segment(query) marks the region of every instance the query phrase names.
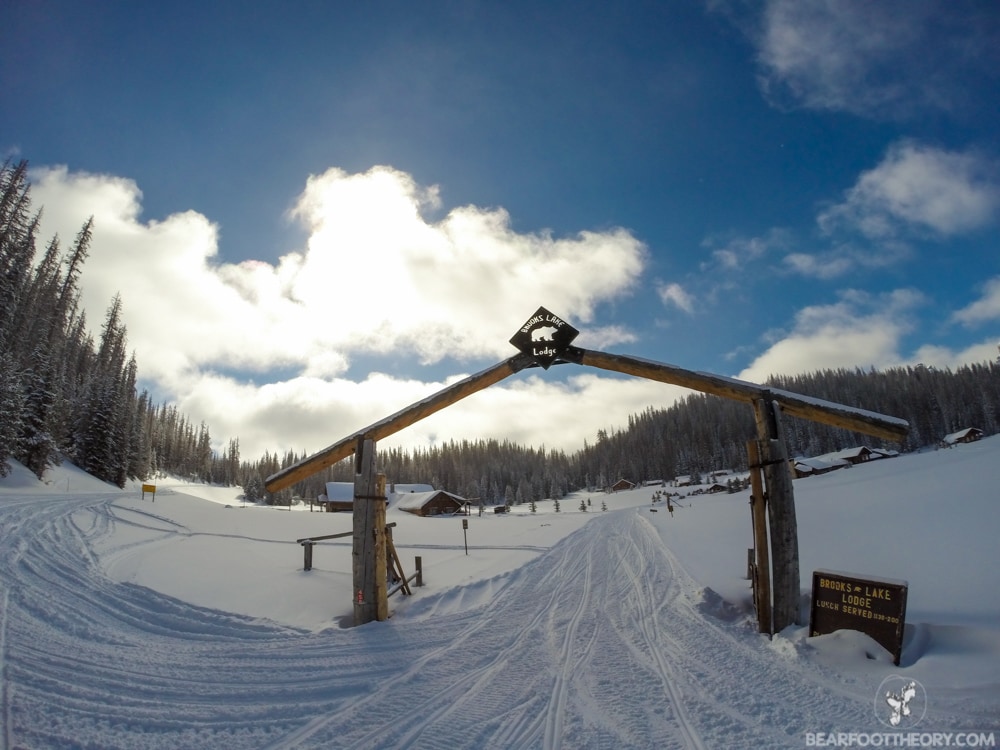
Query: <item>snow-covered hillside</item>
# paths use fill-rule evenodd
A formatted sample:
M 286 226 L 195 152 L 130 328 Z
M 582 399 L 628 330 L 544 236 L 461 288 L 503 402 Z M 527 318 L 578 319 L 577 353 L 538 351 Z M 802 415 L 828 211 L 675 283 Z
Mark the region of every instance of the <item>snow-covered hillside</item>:
M 390 600 L 391 620 L 358 628 L 340 627 L 351 614 L 350 538 L 317 544 L 313 571 L 304 571 L 298 538 L 350 530 L 350 516 L 241 506 L 235 491 L 160 481 L 154 501 L 134 487 L 119 491 L 65 466 L 40 483 L 21 469 L 0 482 L 0 748 L 535 748 L 802 747 L 853 733 L 862 739 L 903 729 L 1000 740 L 1000 437 L 947 450 L 898 457 L 795 482 L 805 605 L 816 567 L 909 581 L 907 627 L 900 667 L 871 638 L 849 631 L 808 639 L 806 627 L 790 628 L 772 639 L 756 634 L 745 576 L 750 520 L 747 492 L 681 498 L 672 515 L 651 498 L 656 488 L 564 498 L 557 514 L 551 502 L 468 518 L 468 555 L 459 518 L 421 518 L 390 508 L 396 545 L 408 573 L 417 554 L 423 558 L 426 586 Z M 884 715 L 886 686 L 901 678 L 920 685 L 920 714 L 893 728 Z

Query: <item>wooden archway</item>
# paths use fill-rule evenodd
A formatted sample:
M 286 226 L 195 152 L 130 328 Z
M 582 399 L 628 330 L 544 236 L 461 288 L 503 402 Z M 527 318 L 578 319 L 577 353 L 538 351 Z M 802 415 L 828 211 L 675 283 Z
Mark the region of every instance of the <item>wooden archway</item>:
M 769 568 L 774 573 L 771 594 L 756 602 L 761 632 L 776 632 L 798 621 L 800 576 L 794 497 L 779 417 L 784 414 L 895 441 L 903 440 L 909 427 L 905 420 L 727 377 L 687 370 L 670 364 L 569 346 L 561 353 L 557 363 L 573 363 L 640 377 L 748 403 L 754 410 L 758 433 L 756 443 L 749 447 L 752 467 L 761 469 L 766 487 L 754 489 L 755 544 L 758 568 L 765 576 Z M 375 554 L 374 546 L 369 554 L 367 534 L 358 529 L 375 518 L 362 507 L 376 496 L 363 488 L 373 486 L 372 472 L 374 443 L 512 375 L 539 363 L 522 352 L 450 386 L 354 433 L 267 478 L 265 485 L 269 492 L 279 491 L 357 453 L 358 467 L 355 494 L 355 557 Z M 368 578 L 359 578 L 358 568 L 369 568 L 364 562 L 356 566 L 354 587 L 360 601 L 379 600 Z M 759 536 L 766 502 L 770 533 L 770 544 Z M 356 606 L 355 622 L 373 620 L 378 607 L 373 603 L 370 618 Z

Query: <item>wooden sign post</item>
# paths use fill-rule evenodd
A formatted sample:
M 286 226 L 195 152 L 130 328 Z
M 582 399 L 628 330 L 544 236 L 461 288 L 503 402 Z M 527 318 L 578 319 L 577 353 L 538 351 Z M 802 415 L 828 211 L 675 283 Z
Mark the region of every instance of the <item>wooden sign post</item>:
M 797 624 L 799 620 L 800 579 L 797 525 L 791 472 L 780 424 L 780 410 L 773 400 L 767 397 L 754 401 L 753 406 L 758 429 L 759 461 L 765 480 L 770 539 L 772 575 L 771 580 L 771 591 L 773 598 L 772 622 L 773 632 L 779 632 L 790 625 Z
M 152 484 L 142 484 L 142 499 L 144 499 L 147 492 L 151 494 L 153 503 L 155 501 L 156 485 Z

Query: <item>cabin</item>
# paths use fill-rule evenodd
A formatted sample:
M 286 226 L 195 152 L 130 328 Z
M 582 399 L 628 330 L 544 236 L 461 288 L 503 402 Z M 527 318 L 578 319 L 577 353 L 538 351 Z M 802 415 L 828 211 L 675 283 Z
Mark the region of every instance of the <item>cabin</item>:
M 610 488 L 610 492 L 616 492 L 626 490 L 631 490 L 636 486 L 635 483 L 628 480 L 622 478 L 616 481 Z
M 847 448 L 842 450 L 820 456 L 821 459 L 834 462 L 842 460 L 852 465 L 857 465 L 871 460 L 872 456 L 872 450 L 865 446 L 859 446 L 857 447 Z
M 454 515 L 463 511 L 467 503 L 465 499 L 443 490 L 431 490 L 433 491 L 407 493 L 396 496 L 395 507 L 401 510 L 423 517 L 441 515 Z
M 830 460 L 819 458 L 798 457 L 790 461 L 791 470 L 794 478 L 801 478 L 820 475 L 849 465 L 848 461 L 840 459 Z
M 325 512 L 352 512 L 353 508 L 354 486 L 353 482 L 327 482 L 325 485 L 326 492 L 317 498 L 317 502 Z
M 316 501 L 325 512 L 353 512 L 354 482 L 326 482 L 325 486 L 326 492 L 318 497 Z M 433 487 L 428 484 L 400 484 L 396 483 L 391 485 L 387 492 L 387 502 L 392 505 L 397 498 L 411 493 L 433 491 Z
M 872 460 L 899 457 L 899 452 L 893 449 L 879 448 L 872 448 Z
M 957 444 L 974 442 L 980 440 L 983 436 L 983 431 L 978 428 L 971 427 L 957 431 L 945 436 L 942 440 L 942 444 L 949 447 Z

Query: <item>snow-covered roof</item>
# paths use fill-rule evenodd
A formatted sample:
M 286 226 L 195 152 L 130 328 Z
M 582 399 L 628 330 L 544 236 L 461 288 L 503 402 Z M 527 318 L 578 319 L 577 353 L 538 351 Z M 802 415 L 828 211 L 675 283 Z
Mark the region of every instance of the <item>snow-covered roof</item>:
M 830 458 L 831 453 L 825 457 L 800 457 L 793 459 L 794 466 L 802 473 L 807 473 L 817 471 L 825 471 L 849 465 L 849 461 L 842 458 Z
M 958 431 L 945 436 L 943 439 L 943 443 L 951 444 L 978 432 L 982 432 L 978 428 L 970 427 Z
M 354 482 L 325 482 L 327 500 L 335 501 L 344 501 L 353 502 L 354 492 Z
M 394 506 L 401 510 L 414 510 L 422 508 L 426 503 L 439 495 L 445 495 L 452 499 L 460 506 L 464 504 L 465 500 L 458 496 L 443 490 L 432 490 L 423 492 L 411 492 L 393 495 L 395 499 Z
M 873 457 L 883 458 L 896 457 L 900 455 L 897 450 L 881 448 L 872 448 L 872 453 Z
M 822 455 L 818 457 L 824 460 L 832 461 L 839 460 L 847 460 L 859 457 L 867 453 L 870 454 L 871 450 L 865 446 L 857 446 L 855 447 L 847 448 Z
M 349 482 L 325 482 L 327 499 L 339 502 L 353 502 L 354 494 L 354 482 Z M 394 483 L 386 494 L 388 499 L 391 503 L 393 498 L 405 494 L 409 495 L 414 492 L 430 492 L 434 490 L 433 486 L 429 484 L 411 484 Z

